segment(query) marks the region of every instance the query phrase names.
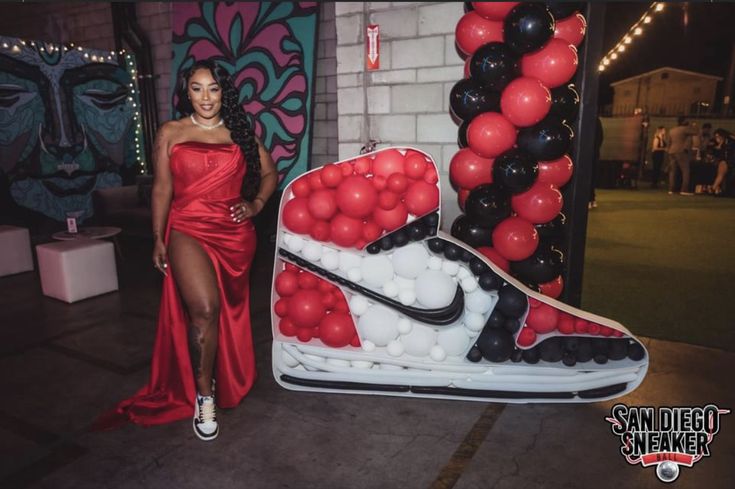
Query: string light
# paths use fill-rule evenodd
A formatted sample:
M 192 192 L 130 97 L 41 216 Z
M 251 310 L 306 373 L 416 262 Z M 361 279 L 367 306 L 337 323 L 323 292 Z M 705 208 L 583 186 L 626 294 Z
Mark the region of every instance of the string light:
M 664 2 L 652 2 L 640 18 L 630 27 L 628 31 L 607 53 L 602 59 L 598 66 L 598 71 L 604 71 L 607 66 L 609 66 L 611 60 L 616 60 L 621 56 L 617 53 L 624 53 L 626 50 L 626 45 L 631 45 L 634 39 L 643 35 L 644 30 L 642 25 L 648 25 L 653 22 L 654 14 L 663 11 L 665 6 Z

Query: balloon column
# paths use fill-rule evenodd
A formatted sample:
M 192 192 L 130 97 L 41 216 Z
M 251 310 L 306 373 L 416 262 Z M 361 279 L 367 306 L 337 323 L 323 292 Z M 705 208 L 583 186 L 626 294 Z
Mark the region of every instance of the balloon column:
M 457 25 L 455 34 L 458 50 L 466 57 L 465 78 L 457 82 L 450 94 L 451 112 L 459 124 L 458 144 L 460 148 L 450 162 L 450 180 L 457 191 L 460 208 L 466 213 L 455 220 L 451 231 L 453 236 L 480 250 L 500 267 L 507 267 L 522 283 L 556 299 L 563 290 L 564 255 L 559 249 L 565 218 L 561 211 L 563 204 L 561 189 L 571 179 L 574 165 L 569 153 L 573 133 L 570 126 L 577 117 L 579 96 L 571 81 L 577 69 L 577 47 L 584 38 L 587 23 L 579 11 L 585 3 L 466 2 L 466 12 Z
M 438 230 L 440 194 L 436 166 L 430 155 L 410 148 L 389 148 L 313 170 L 293 181 L 285 190 L 280 209 L 271 303 L 273 331 L 273 372 L 278 382 L 289 389 L 518 402 L 582 402 L 612 398 L 634 389 L 644 378 L 648 362 L 645 348 L 620 324 L 573 308 L 525 287 L 506 272 L 515 270 L 550 288 L 562 286 L 555 281 L 561 262 L 553 247 L 539 246 L 537 235 L 553 236 L 559 224 L 555 217 L 537 230 L 532 222 L 545 220 L 551 213 L 544 207 L 524 203 L 524 214 L 513 216 L 514 199 L 528 198 L 514 188 L 553 185 L 539 180 L 526 163 L 532 157 L 511 148 L 495 158 L 495 169 L 504 168 L 503 174 L 491 173 L 486 158 L 475 154 L 467 174 L 492 177 L 472 190 L 463 222 L 494 222 L 491 230 L 472 226 L 465 232 L 481 242 L 491 240 L 496 246 L 473 249 Z M 504 187 L 491 183 L 504 178 Z

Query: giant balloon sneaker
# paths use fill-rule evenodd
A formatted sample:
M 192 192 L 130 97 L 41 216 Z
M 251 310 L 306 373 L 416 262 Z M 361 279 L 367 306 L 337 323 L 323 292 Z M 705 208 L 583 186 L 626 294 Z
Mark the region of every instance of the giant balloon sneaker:
M 401 147 L 384 149 L 310 171 L 287 185 L 280 205 L 272 295 L 273 374 L 280 385 L 295 390 L 515 402 L 584 402 L 608 399 L 630 392 L 642 382 L 648 367 L 648 353 L 622 324 L 568 306 L 530 289 L 506 272 L 522 263 L 525 272 L 543 282 L 551 280 L 548 265 L 557 273 L 557 257 L 552 249 L 537 248 L 538 234 L 555 233 L 555 220 L 546 223 L 539 232 L 526 217 L 509 216 L 513 204 L 498 186 L 480 185 L 471 192 L 482 192 L 483 204 L 476 210 L 499 221 L 492 232 L 495 247 L 475 249 L 438 230 L 440 194 L 436 165 L 430 155 L 415 149 Z M 495 161 L 506 159 L 508 168 L 518 168 L 518 173 L 509 172 L 508 184 L 527 177 L 525 161 L 532 157 L 509 149 Z M 546 218 L 545 209 L 528 209 Z M 476 199 L 467 199 L 468 213 L 472 207 Z
M 451 234 L 479 251 L 528 286 L 555 299 L 563 290 L 562 276 L 564 261 L 560 246 L 565 218 L 561 212 L 563 204 L 561 189 L 572 178 L 573 162 L 568 153 L 573 135 L 570 125 L 577 118 L 579 97 L 571 81 L 576 71 L 578 61 L 576 48 L 583 40 L 586 28 L 585 18 L 577 11 L 585 4 L 579 2 L 537 3 L 505 2 L 466 2 L 467 11 L 456 26 L 456 46 L 466 57 L 465 78 L 456 83 L 450 94 L 450 107 L 460 126 L 458 138 L 460 149 L 451 160 L 449 173 L 452 185 L 457 189 L 460 208 L 465 212 L 452 225 Z

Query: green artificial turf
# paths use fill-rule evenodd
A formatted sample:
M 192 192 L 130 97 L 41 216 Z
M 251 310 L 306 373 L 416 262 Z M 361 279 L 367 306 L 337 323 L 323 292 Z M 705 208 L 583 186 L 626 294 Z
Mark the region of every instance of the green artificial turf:
M 589 212 L 582 300 L 583 309 L 617 320 L 636 334 L 735 351 L 735 199 L 715 198 L 708 196 L 671 196 L 660 190 L 596 190 L 598 207 Z

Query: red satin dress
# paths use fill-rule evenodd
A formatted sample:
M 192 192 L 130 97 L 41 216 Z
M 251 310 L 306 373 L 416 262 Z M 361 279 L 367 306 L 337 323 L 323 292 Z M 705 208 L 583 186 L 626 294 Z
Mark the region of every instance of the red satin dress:
M 246 169 L 244 158 L 238 144 L 178 143 L 171 150 L 170 164 L 173 181 L 173 196 L 165 232 L 167 245 L 171 228 L 195 238 L 210 258 L 216 273 L 220 295 L 219 339 L 215 369 L 217 406 L 224 408 L 235 407 L 251 388 L 256 377 L 249 309 L 249 273 L 256 246 L 256 233 L 251 219 L 237 224 L 232 220 L 230 206 L 241 201 L 240 192 Z M 169 272 L 164 281 L 149 383 L 132 397 L 119 404 L 113 417 L 122 417 L 141 425 L 162 424 L 193 416 L 196 390 L 188 347 L 188 318 L 172 274 L 173 264 L 169 263 Z M 115 424 L 102 421 L 101 428 Z

